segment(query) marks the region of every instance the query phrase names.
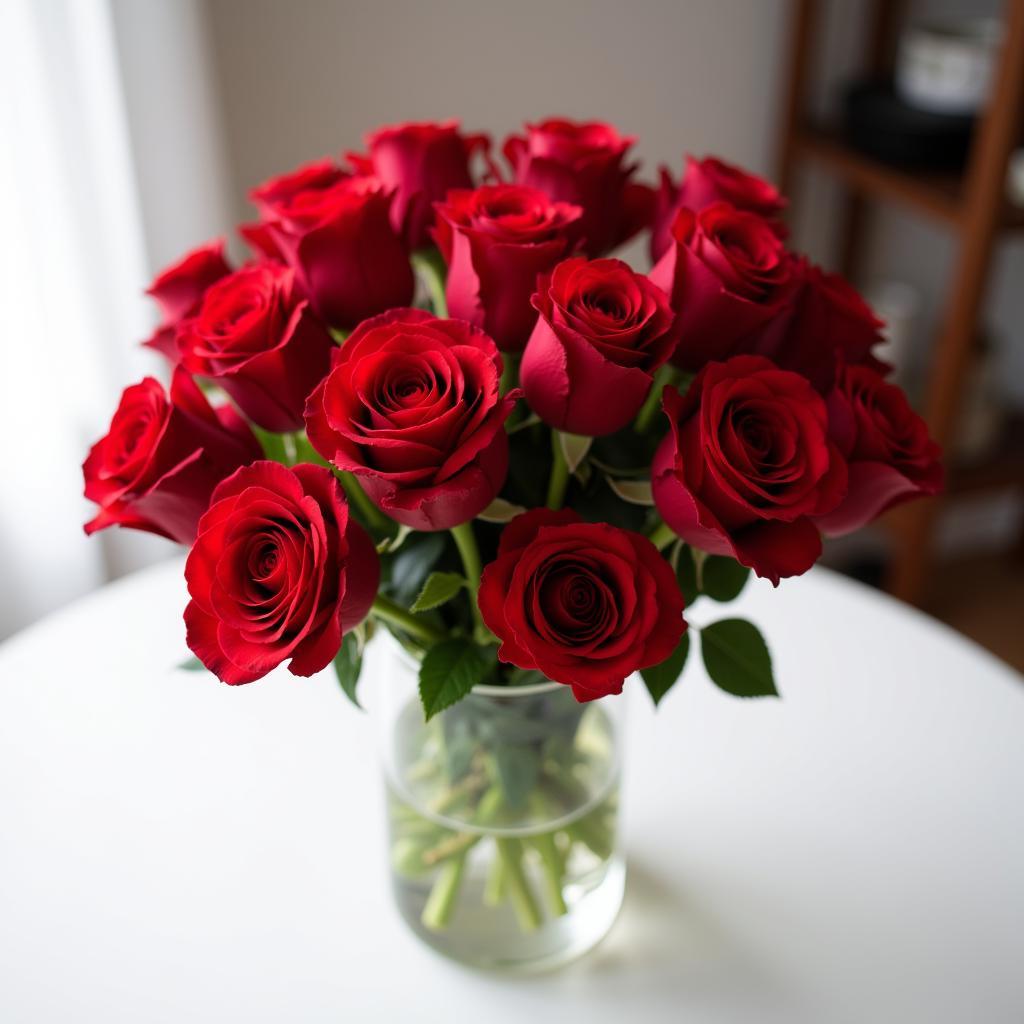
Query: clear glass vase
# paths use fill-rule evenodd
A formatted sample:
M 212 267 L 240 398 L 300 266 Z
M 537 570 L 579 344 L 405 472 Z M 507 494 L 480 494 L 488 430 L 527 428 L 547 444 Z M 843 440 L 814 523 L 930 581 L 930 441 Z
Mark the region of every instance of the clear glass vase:
M 410 927 L 429 945 L 455 960 L 486 968 L 539 969 L 564 963 L 593 947 L 611 928 L 623 899 L 625 868 L 619 841 L 618 802 L 625 698 L 615 697 L 587 704 L 577 703 L 569 687 L 548 681 L 521 687 L 476 687 L 470 695 L 426 723 L 418 696 L 416 664 L 405 657 L 388 658 L 389 676 L 376 707 L 386 781 L 391 875 L 398 908 Z

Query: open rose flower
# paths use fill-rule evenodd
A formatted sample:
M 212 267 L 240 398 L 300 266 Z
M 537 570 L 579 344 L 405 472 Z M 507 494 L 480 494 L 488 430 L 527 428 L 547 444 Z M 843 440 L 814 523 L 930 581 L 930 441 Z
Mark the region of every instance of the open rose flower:
M 483 328 L 504 351 L 522 351 L 538 316 L 530 303 L 539 275 L 549 271 L 574 249 L 579 236 L 580 208 L 567 203 L 553 201 L 537 189 L 513 185 L 491 185 L 472 190 L 453 190 L 438 208 L 437 241 L 448 264 L 446 294 L 449 314 Z
M 302 464 L 290 469 L 273 462 L 259 461 L 234 473 L 215 490 L 209 510 L 200 521 L 198 536 L 186 562 L 185 574 L 191 599 L 184 613 L 188 646 L 205 666 L 227 684 L 252 683 L 290 657 L 289 671 L 296 676 L 309 676 L 327 667 L 337 653 L 344 635 L 367 616 L 378 586 L 380 571 L 377 553 L 367 533 L 351 518 L 341 486 L 327 468 Z
M 652 262 L 656 262 L 671 245 L 671 226 L 680 209 L 686 208 L 696 212 L 723 200 L 737 209 L 757 214 L 768 221 L 779 236 L 785 238 L 785 231 L 779 219 L 786 205 L 786 200 L 771 183 L 738 167 L 713 157 L 698 160 L 688 154 L 684 174 L 679 186 L 675 184 L 667 168 L 660 169 L 660 187 L 655 195 L 652 219 L 651 250 Z
M 549 678 L 571 686 L 578 700 L 585 701 L 621 692 L 624 680 L 633 672 L 663 662 L 677 646 L 686 628 L 683 599 L 671 567 L 646 537 L 603 523 L 588 523 L 572 510 L 534 509 L 515 518 L 503 530 L 496 559 L 484 569 L 478 599 L 484 621 L 501 641 L 498 658 L 522 668 L 539 670 Z
M 591 256 L 600 256 L 625 242 L 649 222 L 652 199 L 650 189 L 630 180 L 637 166 L 625 163 L 627 152 L 636 139 L 621 136 L 613 126 L 600 122 L 576 122 L 560 118 L 551 118 L 540 123 L 525 125 L 523 136 L 512 135 L 505 141 L 503 149 L 517 183 L 540 189 L 553 199 L 578 205 L 583 211 L 582 230 L 586 253 Z
M 732 556 L 775 584 L 782 578 L 801 574 L 811 567 L 822 551 L 817 519 L 834 511 L 847 492 L 847 468 L 839 450 L 829 436 L 826 404 L 803 376 L 776 368 L 769 360 L 755 356 L 737 356 L 724 363 L 711 363 L 696 376 L 684 398 L 674 388 L 666 388 L 663 401 L 672 429 L 658 449 L 652 467 L 653 497 L 663 519 L 683 540 L 708 553 Z
M 144 345 L 161 353 L 173 362 L 177 362 L 176 328 L 179 323 L 196 312 L 206 290 L 217 281 L 232 271 L 224 256 L 224 241 L 219 239 L 190 251 L 179 261 L 161 272 L 145 292 L 157 301 L 161 311 L 161 322 Z
M 265 429 L 281 432 L 301 429 L 306 398 L 328 370 L 335 345 L 323 324 L 314 316 L 296 288 L 294 272 L 282 265 L 266 263 L 243 268 L 224 278 L 207 291 L 195 316 L 177 327 L 177 346 L 181 365 L 190 372 L 216 381 L 252 420 Z
M 620 430 L 634 418 L 650 391 L 655 371 L 667 361 L 675 346 L 674 315 L 664 292 L 621 261 L 608 259 L 591 261 L 578 257 L 561 262 L 550 276 L 541 277 L 533 302 L 540 315 L 523 356 L 519 375 L 528 404 L 550 427 L 576 434 L 599 436 Z
M 680 341 L 672 361 L 685 370 L 695 371 L 708 362 L 752 350 L 764 330 L 787 314 L 797 284 L 790 259 L 781 241 L 762 217 L 737 210 L 727 203 L 717 203 L 697 213 L 686 209 L 680 210 L 672 226 L 672 245 L 650 273 L 651 280 L 668 294 L 677 313 Z
M 877 372 L 866 366 L 842 368 L 836 387 L 827 400 L 831 435 L 848 463 L 849 482 L 846 496 L 837 508 L 815 520 L 827 535 L 842 535 L 862 527 L 895 505 L 916 497 L 938 494 L 942 487 L 943 477 L 939 446 L 930 438 L 925 422 L 913 411 L 901 389 L 885 382 Z
M 416 530 L 446 529 L 472 519 L 491 502 L 506 479 L 509 443 L 503 426 L 517 399 L 515 391 L 502 398 L 498 391 L 503 362 L 492 339 L 464 321 L 438 319 L 419 309 L 398 309 L 364 322 L 336 352 L 332 371 L 310 397 L 306 414 L 308 438 L 319 453 L 340 469 L 357 474 L 366 493 L 389 517 Z
M 98 513 L 85 527 L 86 534 L 115 525 L 147 531 L 184 544 L 192 544 L 201 515 L 206 511 L 213 490 L 224 478 L 261 456 L 261 448 L 246 424 L 229 405 L 214 410 L 188 375 L 178 368 L 174 374 L 169 397 L 160 383 L 149 377 L 125 390 L 107 434 L 93 446 L 83 466 L 86 497 L 100 506 Z
M 264 253 L 277 254 L 295 270 L 300 285 L 318 315 L 332 328 L 350 330 L 365 318 L 395 306 L 407 305 L 413 299 L 414 281 L 406 249 L 390 224 L 391 195 L 377 179 L 350 175 L 330 161 L 320 161 L 265 183 L 250 193 L 267 227 L 266 234 L 248 229 L 245 236 Z
M 408 123 L 378 129 L 366 138 L 368 156 L 350 154 L 349 158 L 359 173 L 375 177 L 387 190 L 395 192 L 390 212 L 392 225 L 411 250 L 430 245 L 435 216 L 433 203 L 444 200 L 449 190 L 471 188 L 473 184 L 469 164 L 475 152 L 487 152 L 491 142 L 487 135 L 462 135 L 457 121 Z

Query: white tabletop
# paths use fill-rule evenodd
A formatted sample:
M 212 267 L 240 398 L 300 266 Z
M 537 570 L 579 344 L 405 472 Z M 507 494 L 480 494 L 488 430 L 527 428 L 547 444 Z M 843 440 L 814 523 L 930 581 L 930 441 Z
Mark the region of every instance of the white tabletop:
M 609 937 L 589 956 L 559 973 L 523 978 L 477 973 L 446 962 L 421 945 L 401 924 L 388 891 L 381 792 L 371 727 L 326 675 L 302 682 L 284 673 L 237 689 L 172 668 L 184 658 L 181 565 L 175 561 L 131 577 L 63 611 L 0 647 L 0 1022 L 387 1022 L 748 1021 L 1020 1022 L 1024 1014 L 1024 688 L 1013 671 L 937 623 L 821 569 L 778 588 L 753 583 L 735 610 L 761 624 L 772 645 L 782 701 L 743 702 L 717 692 L 695 664 L 655 716 L 642 693 L 633 696 L 625 798 L 629 875 L 624 911 Z M 699 625 L 719 611 L 701 604 L 692 616 Z

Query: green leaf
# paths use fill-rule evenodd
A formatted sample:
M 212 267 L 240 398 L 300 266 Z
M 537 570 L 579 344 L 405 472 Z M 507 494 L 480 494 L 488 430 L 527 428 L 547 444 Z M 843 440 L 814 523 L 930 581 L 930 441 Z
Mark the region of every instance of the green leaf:
M 646 506 L 653 506 L 654 502 L 650 480 L 618 480 L 611 477 L 606 477 L 608 484 L 618 497 L 631 504 Z
M 487 675 L 491 667 L 483 652 L 476 646 L 462 639 L 454 638 L 439 642 L 424 655 L 419 674 L 419 692 L 426 720 L 460 700 Z
M 728 602 L 734 600 L 742 591 L 750 575 L 751 570 L 734 559 L 726 556 L 708 556 L 704 562 L 701 575 L 701 592 L 717 602 Z
M 677 579 L 687 607 L 692 605 L 699 595 L 697 581 L 696 566 L 690 546 L 680 541 L 674 552 L 674 561 Z
M 432 532 L 430 533 L 414 533 L 406 542 L 398 552 L 386 560 L 390 565 L 390 581 L 395 599 L 403 606 L 408 606 L 422 588 L 424 582 L 444 551 L 446 536 L 442 533 Z
M 358 636 L 353 631 L 344 635 L 340 649 L 333 661 L 333 666 L 341 688 L 346 695 L 356 707 L 362 709 L 356 696 L 356 689 L 362 666 L 362 652 Z
M 702 657 L 709 676 L 720 688 L 733 695 L 743 697 L 778 696 L 773 676 L 770 655 L 763 637 L 754 625 L 743 619 L 726 619 L 705 627 L 701 632 Z
M 271 432 L 251 423 L 251 428 L 260 444 L 266 459 L 288 465 L 284 438 L 283 434 Z
M 198 671 L 205 671 L 206 667 L 196 656 L 191 656 L 176 666 L 178 670 L 193 672 Z
M 570 434 L 561 431 L 557 432 L 559 444 L 570 473 L 574 472 L 586 456 L 593 442 L 593 437 Z
M 688 633 L 684 633 L 679 643 L 673 652 L 659 664 L 639 671 L 656 706 L 678 679 L 681 674 L 687 659 L 690 645 Z
M 445 603 L 455 596 L 467 583 L 466 579 L 460 574 L 447 572 L 432 572 L 428 578 L 410 610 L 415 613 L 426 611 L 437 607 Z
M 482 512 L 478 513 L 477 518 L 490 523 L 503 524 L 508 522 L 520 514 L 526 511 L 525 506 L 514 504 L 497 496 Z

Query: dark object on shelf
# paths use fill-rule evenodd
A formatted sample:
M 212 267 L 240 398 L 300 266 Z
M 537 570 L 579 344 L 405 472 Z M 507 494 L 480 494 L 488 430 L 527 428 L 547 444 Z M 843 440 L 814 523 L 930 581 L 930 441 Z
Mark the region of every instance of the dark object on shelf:
M 858 150 L 881 160 L 903 166 L 937 169 L 960 169 L 967 161 L 975 117 L 934 113 L 909 106 L 894 93 L 891 85 L 874 82 L 851 86 L 846 91 L 843 102 L 843 130 L 847 141 Z

